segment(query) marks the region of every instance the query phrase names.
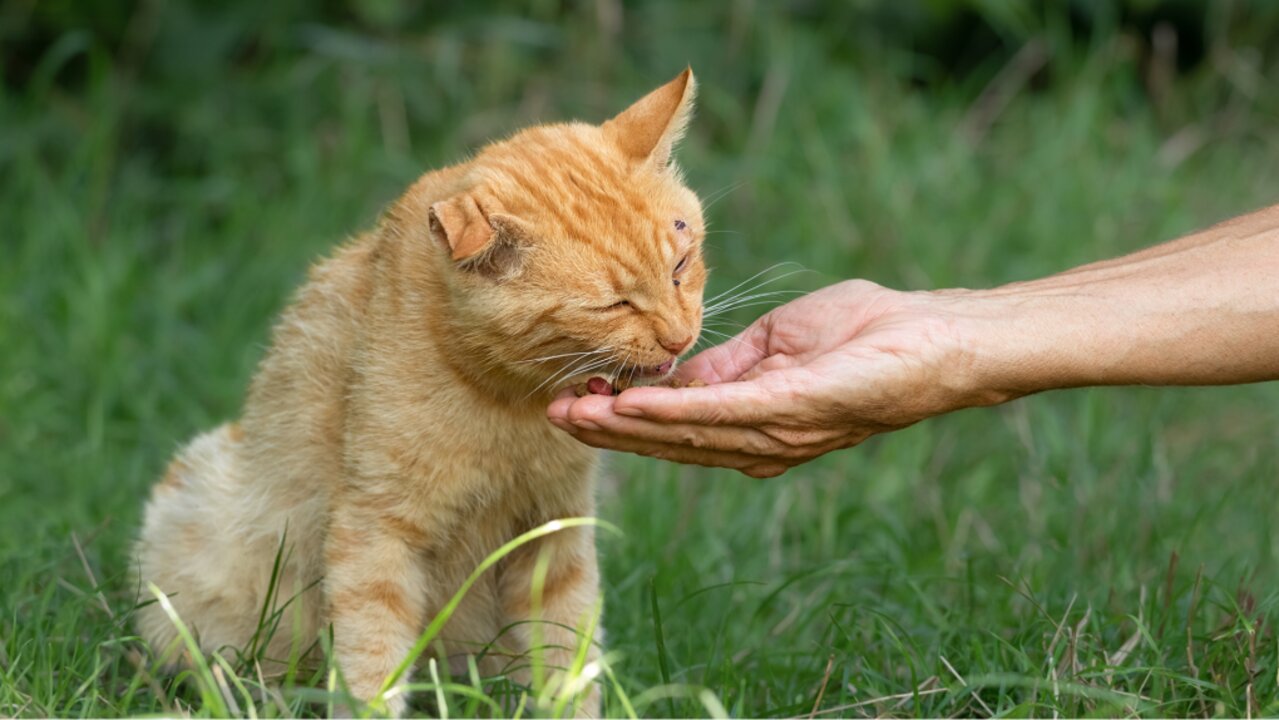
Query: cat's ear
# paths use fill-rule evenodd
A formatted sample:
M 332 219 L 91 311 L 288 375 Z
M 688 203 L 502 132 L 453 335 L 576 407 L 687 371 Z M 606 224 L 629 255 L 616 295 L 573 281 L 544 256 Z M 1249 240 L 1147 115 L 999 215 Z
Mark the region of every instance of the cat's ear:
M 651 92 L 603 125 L 603 132 L 631 159 L 638 162 L 650 162 L 657 170 L 667 167 L 673 149 L 683 135 L 692 112 L 696 90 L 696 83 L 691 68 L 687 68 L 671 81 Z
M 432 237 L 462 269 L 476 272 L 494 279 L 506 279 L 518 273 L 531 238 L 531 229 L 525 221 L 501 212 L 486 212 L 472 195 L 465 194 L 432 204 L 429 213 L 429 230 Z

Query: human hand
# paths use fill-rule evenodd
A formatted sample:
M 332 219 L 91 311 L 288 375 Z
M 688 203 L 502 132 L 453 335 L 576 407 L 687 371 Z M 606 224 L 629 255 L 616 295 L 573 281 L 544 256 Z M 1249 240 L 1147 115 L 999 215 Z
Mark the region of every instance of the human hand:
M 771 477 L 832 450 L 854 446 L 874 434 L 904 427 L 924 418 L 970 404 L 989 404 L 997 399 L 975 400 L 970 392 L 965 349 L 954 326 L 961 316 L 950 312 L 952 293 L 903 293 L 863 281 L 846 281 L 803 296 L 764 315 L 731 341 L 699 354 L 680 367 L 676 376 L 684 382 L 700 378 L 707 386 L 686 388 L 635 387 L 613 396 L 561 394 L 547 409 L 550 421 L 588 445 L 637 453 L 685 463 L 733 468 L 753 477 Z

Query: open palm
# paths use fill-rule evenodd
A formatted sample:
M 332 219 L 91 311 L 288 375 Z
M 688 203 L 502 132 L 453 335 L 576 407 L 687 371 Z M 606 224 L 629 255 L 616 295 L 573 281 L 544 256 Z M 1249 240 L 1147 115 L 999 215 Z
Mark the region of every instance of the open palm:
M 614 397 L 558 398 L 547 411 L 552 421 L 588 444 L 695 464 L 730 467 L 756 477 L 770 477 L 831 450 L 855 445 L 876 433 L 899 428 L 941 411 L 953 392 L 946 375 L 960 348 L 947 316 L 937 310 L 939 296 L 896 292 L 865 281 L 847 281 L 799 298 L 766 314 L 730 341 L 695 356 L 679 369 L 681 380 L 701 379 L 707 386 L 680 389 L 634 388 Z

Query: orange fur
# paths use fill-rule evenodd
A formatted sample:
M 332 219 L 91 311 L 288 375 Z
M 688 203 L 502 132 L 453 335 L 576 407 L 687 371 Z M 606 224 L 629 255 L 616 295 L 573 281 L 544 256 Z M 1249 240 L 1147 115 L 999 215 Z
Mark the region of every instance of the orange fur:
M 294 600 L 267 655 L 282 660 L 332 622 L 337 662 L 350 689 L 371 701 L 427 623 L 482 558 L 518 534 L 555 518 L 593 515 L 594 452 L 548 426 L 543 411 L 554 391 L 593 375 L 657 377 L 699 334 L 705 271 L 700 252 L 703 224 L 700 202 L 683 183 L 669 156 L 690 115 L 695 84 L 687 70 L 602 126 L 575 123 L 535 127 L 488 146 L 469 162 L 426 174 L 389 208 L 376 229 L 352 241 L 316 267 L 275 329 L 271 350 L 259 366 L 241 420 L 198 437 L 180 452 L 163 487 L 149 502 L 138 550 L 140 579 L 169 592 L 175 609 L 198 631 L 204 651 L 245 644 L 253 634 L 278 548 L 289 545 L 276 606 Z M 550 643 L 547 665 L 566 667 L 579 640 L 563 628 L 580 627 L 599 601 L 593 531 L 573 527 L 523 548 L 475 586 L 444 629 L 447 655 L 473 652 L 540 608 Z M 139 612 L 140 632 L 159 649 L 176 636 L 156 605 Z M 534 558 L 549 551 L 545 593 L 537 602 L 530 597 Z M 517 655 L 528 650 L 528 622 L 501 639 Z M 393 714 L 404 711 L 404 693 L 393 694 L 386 705 Z M 580 710 L 598 714 L 598 693 L 591 691 Z

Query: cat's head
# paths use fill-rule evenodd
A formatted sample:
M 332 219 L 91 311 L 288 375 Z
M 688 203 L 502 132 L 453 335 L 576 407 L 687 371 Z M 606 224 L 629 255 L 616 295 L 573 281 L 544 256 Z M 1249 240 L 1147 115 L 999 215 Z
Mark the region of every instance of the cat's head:
M 478 358 L 546 393 L 593 375 L 653 382 L 670 374 L 678 356 L 692 347 L 701 330 L 703 292 L 707 274 L 702 255 L 704 223 L 700 199 L 685 185 L 671 155 L 691 115 L 695 86 L 692 70 L 688 70 L 601 125 L 574 123 L 532 127 L 483 149 L 471 162 L 443 172 L 456 173 L 450 184 L 461 189 L 431 203 L 428 214 L 429 233 L 445 264 L 453 325 L 484 357 Z

